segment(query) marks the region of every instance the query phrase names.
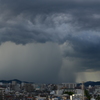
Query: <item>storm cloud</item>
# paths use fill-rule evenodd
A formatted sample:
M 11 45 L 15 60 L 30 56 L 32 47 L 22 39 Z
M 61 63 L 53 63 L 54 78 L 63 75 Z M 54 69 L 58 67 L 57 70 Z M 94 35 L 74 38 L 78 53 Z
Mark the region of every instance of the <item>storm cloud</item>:
M 6 69 L 10 69 L 6 72 L 9 77 L 14 78 L 10 76 L 12 75 L 8 75 L 11 72 L 15 72 L 15 70 L 17 70 L 15 76 L 21 79 L 22 71 L 23 70 L 24 70 L 24 74 L 22 75 L 27 75 L 26 81 L 28 79 L 33 81 L 34 80 L 38 82 L 47 82 L 45 81 L 50 82 L 50 81 L 55 82 L 66 81 L 75 82 L 77 79 L 77 73 L 89 72 L 93 72 L 100 71 L 100 61 L 99 63 L 100 55 L 100 10 L 99 12 L 100 5 L 100 1 L 98 0 L 94 0 L 88 1 L 84 0 L 16 0 L 0 0 L 0 39 L 1 47 L 0 45 L 1 50 L 0 53 L 4 55 L 0 58 L 2 62 L 0 66 L 4 66 L 0 69 L 4 70 Z M 2 51 L 3 47 L 4 45 L 5 49 L 6 49 L 12 46 L 8 51 Z M 27 74 L 25 74 L 28 68 L 31 69 Z M 48 77 L 45 77 L 47 73 L 45 72 L 48 72 Z M 16 54 L 16 53 L 18 49 L 19 55 Z M 31 62 L 26 64 L 22 62 Z M 67 76 L 71 73 L 70 78 Z M 3 72 L 2 76 L 3 75 L 7 79 Z M 28 77 L 33 76 L 33 79 Z M 44 52 L 41 52 L 41 48 L 42 50 Z M 11 55 L 8 53 L 10 51 Z M 40 70 L 42 65 L 42 70 Z M 52 78 L 52 74 L 53 76 L 55 78 Z M 38 75 L 35 73 L 38 72 Z M 34 48 L 36 49 L 34 52 Z M 43 81 L 40 79 L 44 79 Z
M 36 0 L 38 1 L 32 0 L 28 0 L 30 1 L 25 0 L 21 0 L 15 1 L 9 0 L 9 3 L 7 0 L 3 1 L 1 0 L 0 3 L 0 9 L 1 7 L 0 14 L 1 12 L 0 19 L 0 24 L 1 30 L 0 28 L 1 37 L 0 41 L 2 42 L 9 41 L 16 42 L 14 43 L 20 44 L 20 43 L 24 44 L 32 42 L 41 42 L 52 41 L 62 43 L 66 41 L 69 37 L 69 35 L 73 35 L 74 34 L 78 31 L 86 30 L 87 31 L 91 30 L 95 31 L 99 31 L 99 24 L 100 14 L 98 9 L 99 7 L 99 2 L 98 0 L 92 1 L 88 2 L 90 1 L 66 0 L 54 0 L 56 1 L 50 0 Z

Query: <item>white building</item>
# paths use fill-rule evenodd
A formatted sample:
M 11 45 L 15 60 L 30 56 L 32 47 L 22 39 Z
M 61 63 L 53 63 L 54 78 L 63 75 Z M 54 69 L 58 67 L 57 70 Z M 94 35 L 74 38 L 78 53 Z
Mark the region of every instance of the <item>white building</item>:
M 62 95 L 63 94 L 63 90 L 56 90 L 56 95 Z
M 51 91 L 50 94 L 53 95 L 55 94 L 55 91 Z
M 16 85 L 18 83 L 16 81 L 12 81 L 12 85 Z
M 82 95 L 83 91 L 82 89 L 76 89 L 76 94 L 81 95 Z
M 70 100 L 82 100 L 82 95 L 74 94 L 70 96 Z

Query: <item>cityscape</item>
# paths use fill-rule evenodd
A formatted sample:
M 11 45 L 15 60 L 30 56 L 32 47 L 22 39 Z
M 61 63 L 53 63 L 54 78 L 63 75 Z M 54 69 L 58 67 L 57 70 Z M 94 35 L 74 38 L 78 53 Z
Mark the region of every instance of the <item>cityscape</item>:
M 92 82 L 88 81 L 90 82 L 74 83 L 69 83 L 53 84 L 42 84 L 38 83 L 30 82 L 21 81 L 17 79 L 12 79 L 14 80 L 2 80 L 0 83 L 0 100 L 100 100 L 100 81 L 98 82 Z
M 100 0 L 0 0 L 0 100 L 100 100 Z

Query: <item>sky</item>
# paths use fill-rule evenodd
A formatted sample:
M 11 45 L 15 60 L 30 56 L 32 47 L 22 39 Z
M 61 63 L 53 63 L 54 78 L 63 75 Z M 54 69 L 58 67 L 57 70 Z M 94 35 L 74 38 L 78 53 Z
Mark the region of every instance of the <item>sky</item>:
M 29 81 L 39 83 L 59 83 L 71 82 L 94 81 L 100 81 L 100 76 L 99 78 L 100 70 L 100 9 L 100 0 L 0 0 L 0 79 L 4 79 L 8 80 L 11 79 L 17 79 L 25 81 Z

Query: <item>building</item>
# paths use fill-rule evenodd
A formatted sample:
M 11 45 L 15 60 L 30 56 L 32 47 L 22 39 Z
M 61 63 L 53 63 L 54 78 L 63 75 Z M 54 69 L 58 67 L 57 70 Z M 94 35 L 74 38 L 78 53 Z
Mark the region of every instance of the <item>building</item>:
M 62 83 L 63 87 L 70 88 L 75 88 L 76 87 L 76 83 Z

